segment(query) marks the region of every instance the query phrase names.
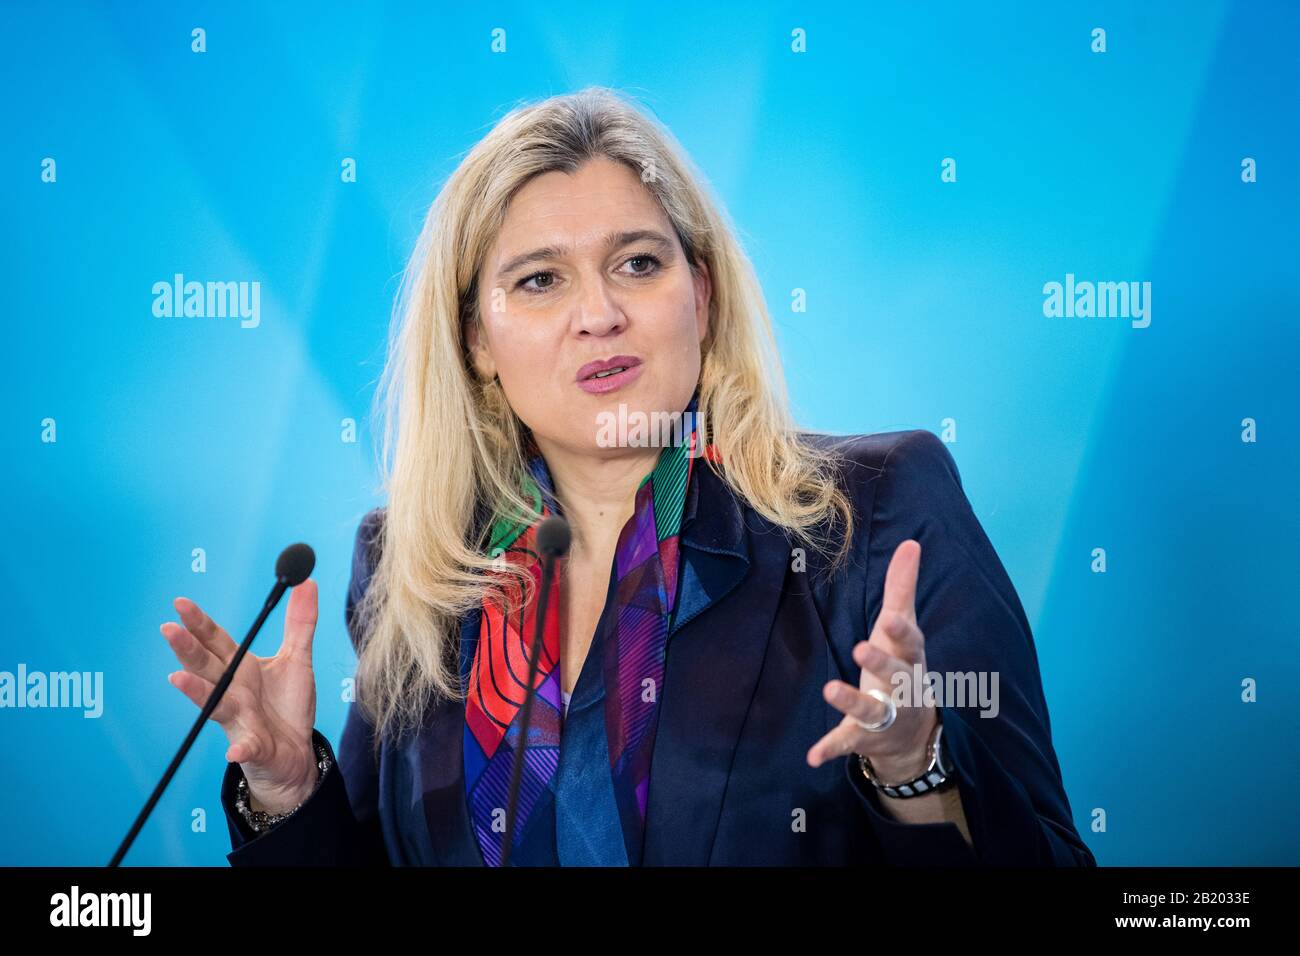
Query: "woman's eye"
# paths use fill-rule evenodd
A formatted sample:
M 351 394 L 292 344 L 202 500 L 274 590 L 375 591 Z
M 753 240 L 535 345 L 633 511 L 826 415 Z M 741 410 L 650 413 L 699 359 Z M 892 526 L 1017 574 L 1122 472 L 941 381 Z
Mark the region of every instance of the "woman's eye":
M 641 269 L 634 269 L 632 273 L 635 276 L 648 276 L 658 269 L 661 264 L 658 258 L 650 254 L 639 254 L 625 261 L 625 265 L 637 262 L 643 262 L 651 264 L 647 268 Z
M 530 291 L 544 291 L 550 288 L 554 281 L 553 273 L 547 272 L 539 272 L 522 279 L 517 286 L 521 288 L 526 288 Z M 539 286 L 528 288 L 527 283 L 531 282 L 535 279 L 545 279 L 549 280 Z

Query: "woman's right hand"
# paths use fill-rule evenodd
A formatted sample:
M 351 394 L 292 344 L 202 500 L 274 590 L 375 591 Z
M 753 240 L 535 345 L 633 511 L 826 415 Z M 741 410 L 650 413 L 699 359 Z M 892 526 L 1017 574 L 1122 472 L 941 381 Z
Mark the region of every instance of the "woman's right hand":
M 307 799 L 316 784 L 318 773 L 312 738 L 315 718 L 315 684 L 312 666 L 312 642 L 318 614 L 317 584 L 310 578 L 291 590 L 281 647 L 274 657 L 260 657 L 248 651 L 211 718 L 225 730 L 229 743 L 225 759 L 240 764 L 248 784 L 253 808 L 272 813 L 285 812 Z M 184 669 L 168 675 L 169 681 L 202 709 L 239 645 L 194 602 L 179 596 L 172 602 L 185 626 L 169 621 L 159 627 Z

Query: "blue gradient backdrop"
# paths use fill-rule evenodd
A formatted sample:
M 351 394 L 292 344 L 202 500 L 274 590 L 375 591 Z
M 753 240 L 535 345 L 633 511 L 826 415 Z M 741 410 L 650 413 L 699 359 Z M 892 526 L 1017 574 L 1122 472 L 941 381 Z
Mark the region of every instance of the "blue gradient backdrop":
M 346 709 L 335 689 L 355 665 L 342 620 L 351 542 L 359 516 L 378 501 L 368 412 L 398 277 L 428 205 L 457 160 L 513 103 L 598 83 L 632 92 L 677 133 L 731 213 L 765 284 L 798 413 L 806 426 L 840 433 L 957 426 L 951 447 L 976 512 L 1005 563 L 1033 624 L 1057 749 L 1078 826 L 1102 864 L 1300 864 L 1297 794 L 1297 445 L 1285 430 L 1297 410 L 1297 115 L 1299 10 L 1293 3 L 1021 3 L 742 5 L 500 4 L 469 12 L 453 4 L 5 4 L 0 15 L 5 316 L 12 357 L 4 376 L 6 536 L 0 669 L 103 671 L 105 708 L 98 720 L 69 709 L 0 709 L 0 865 L 105 863 L 193 720 L 196 708 L 164 679 L 177 665 L 158 628 L 185 594 L 241 635 L 271 584 L 274 555 L 291 540 L 315 545 L 323 612 L 316 638 L 320 727 L 336 741 Z M 223 866 L 229 842 L 218 799 L 226 738 L 209 723 L 126 862 Z M 154 318 L 151 286 L 180 272 L 193 279 L 262 282 L 261 321 Z M 1042 285 L 1065 277 L 1153 283 L 1151 323 L 1044 317 Z M 254 650 L 278 646 L 283 604 Z M 340 441 L 341 420 L 362 423 L 356 444 Z M 358 182 L 340 182 L 342 158 L 357 159 Z M 958 182 L 939 181 L 944 157 L 958 160 Z M 191 572 L 191 548 L 206 548 L 207 573 Z M 190 52 L 194 26 L 207 29 L 207 53 Z M 1258 161 L 1258 183 L 1242 183 L 1242 158 Z M 1107 30 L 1107 53 L 1090 51 L 1093 27 Z M 1242 679 L 1258 681 L 1258 702 L 1241 702 Z M 1243 417 L 1258 421 L 1258 442 L 1241 441 Z M 807 53 L 791 52 L 793 28 L 807 30 Z M 43 158 L 57 160 L 57 183 L 41 182 Z M 507 53 L 490 52 L 495 27 L 507 30 Z M 45 418 L 57 420 L 57 444 L 40 441 Z M 1107 549 L 1108 572 L 1091 572 L 1096 547 Z M 794 288 L 807 290 L 807 312 L 790 309 Z

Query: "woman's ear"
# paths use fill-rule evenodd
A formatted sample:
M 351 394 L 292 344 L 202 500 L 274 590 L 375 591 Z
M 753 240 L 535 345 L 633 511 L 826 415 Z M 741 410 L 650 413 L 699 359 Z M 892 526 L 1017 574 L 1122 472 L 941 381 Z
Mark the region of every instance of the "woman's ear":
M 465 336 L 468 350 L 475 370 L 483 383 L 491 382 L 497 375 L 495 365 L 480 329 L 479 323 L 474 318 L 465 323 Z

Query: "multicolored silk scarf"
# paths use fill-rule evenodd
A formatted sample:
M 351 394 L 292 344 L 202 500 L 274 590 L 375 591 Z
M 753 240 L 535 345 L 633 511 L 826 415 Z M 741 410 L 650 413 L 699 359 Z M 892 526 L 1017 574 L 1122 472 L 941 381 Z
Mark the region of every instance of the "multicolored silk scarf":
M 664 674 L 666 646 L 677 592 L 679 535 L 686 493 L 697 454 L 696 401 L 694 397 L 681 419 L 681 441 L 665 445 L 655 466 L 637 488 L 634 513 L 621 530 L 611 571 L 616 607 L 602 613 L 600 639 L 605 697 L 605 725 L 613 788 L 630 863 L 640 861 L 652 751 Z M 520 729 L 536 615 L 535 599 L 508 616 L 496 600 L 486 600 L 468 677 L 464 743 L 466 789 L 477 841 L 487 866 L 500 866 L 513 755 L 520 742 Z M 536 687 L 519 793 L 512 862 L 522 843 L 538 836 L 554 841 L 554 790 L 563 717 L 560 699 L 560 593 L 563 559 L 555 566 L 544 625 Z M 489 553 L 529 569 L 540 592 L 541 564 L 534 544 L 537 525 L 557 508 L 548 469 L 540 455 L 531 459 L 524 489 L 535 505 L 529 523 L 497 516 L 491 531 Z M 503 576 L 503 588 L 518 606 L 518 585 Z

